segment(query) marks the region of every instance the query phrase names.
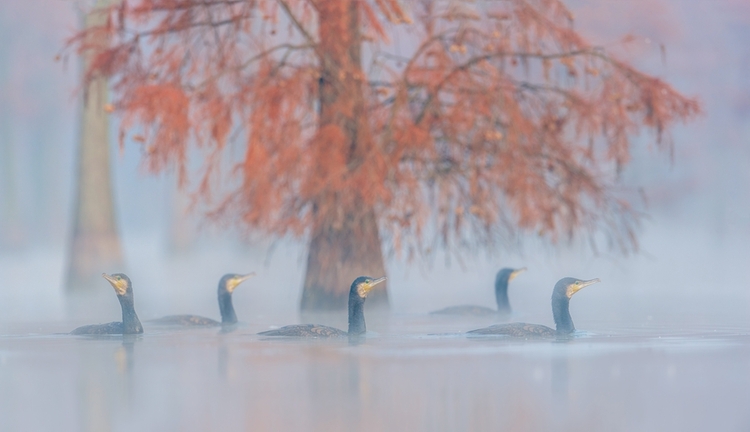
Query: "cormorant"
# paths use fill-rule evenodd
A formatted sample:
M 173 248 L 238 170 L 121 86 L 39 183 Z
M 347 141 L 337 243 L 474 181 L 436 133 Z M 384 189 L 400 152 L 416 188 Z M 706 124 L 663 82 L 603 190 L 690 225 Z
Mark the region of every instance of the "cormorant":
M 571 297 L 582 288 L 600 282 L 601 279 L 583 280 L 567 277 L 558 281 L 555 286 L 552 293 L 551 302 L 554 320 L 556 325 L 556 331 L 544 325 L 521 323 L 499 324 L 480 329 L 470 331 L 469 334 L 490 335 L 505 335 L 513 337 L 528 338 L 549 338 L 559 336 L 566 336 L 572 334 L 575 329 L 569 310 L 569 302 Z
M 452 315 L 477 315 L 475 316 L 502 314 L 509 314 L 511 310 L 508 298 L 508 283 L 527 269 L 525 267 L 520 269 L 503 268 L 497 273 L 495 281 L 495 293 L 497 305 L 497 310 L 481 306 L 469 305 L 454 306 L 431 312 L 431 314 Z
M 360 276 L 353 281 L 350 288 L 348 307 L 348 333 L 332 327 L 314 324 L 292 325 L 286 326 L 278 329 L 266 331 L 258 333 L 259 335 L 268 336 L 303 337 L 325 338 L 334 337 L 357 336 L 362 335 L 366 332 L 366 328 L 363 310 L 365 301 L 370 290 L 376 285 L 386 280 L 386 276 L 376 279 L 364 276 Z
M 88 325 L 76 328 L 70 333 L 76 335 L 127 334 L 138 334 L 143 333 L 143 329 L 135 311 L 131 280 L 124 274 L 119 273 L 111 275 L 104 273 L 102 275 L 114 288 L 121 306 L 122 312 L 122 322 L 113 322 L 105 324 Z
M 226 274 L 220 279 L 217 292 L 218 294 L 218 301 L 221 317 L 221 322 L 208 318 L 196 315 L 172 315 L 150 321 L 158 324 L 167 325 L 196 326 L 208 326 L 231 325 L 237 323 L 237 319 L 232 301 L 232 293 L 239 284 L 256 274 L 253 272 L 245 275 L 235 274 Z

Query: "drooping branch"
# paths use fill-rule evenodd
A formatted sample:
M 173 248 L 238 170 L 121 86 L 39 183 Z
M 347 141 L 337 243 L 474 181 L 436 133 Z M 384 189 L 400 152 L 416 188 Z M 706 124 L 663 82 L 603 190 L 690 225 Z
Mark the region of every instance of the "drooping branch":
M 503 233 L 529 232 L 554 240 L 566 234 L 602 228 L 629 243 L 638 215 L 623 200 L 616 173 L 629 162 L 633 135 L 653 130 L 662 149 L 661 133 L 701 112 L 697 100 L 685 97 L 658 78 L 639 71 L 601 47 L 593 46 L 572 28 L 572 15 L 559 0 L 512 0 L 486 3 L 423 1 L 418 5 L 390 0 L 359 0 L 353 16 L 350 2 L 333 0 L 135 0 L 113 12 L 109 23 L 87 33 L 112 35 L 116 44 L 104 51 L 79 36 L 70 41 L 76 48 L 96 54 L 87 76 L 104 75 L 113 77 L 116 109 L 123 115 L 122 137 L 138 129 L 148 167 L 157 171 L 172 166 L 185 173 L 190 145 L 206 153 L 203 173 L 197 183 L 206 200 L 218 195 L 218 213 L 247 227 L 276 234 L 305 234 L 323 212 L 316 209 L 356 213 L 358 200 L 375 207 L 382 231 L 397 249 L 428 251 L 437 244 L 494 246 Z M 225 156 L 232 137 L 242 150 L 242 158 Z M 364 71 L 358 63 L 366 52 L 374 52 L 371 69 Z M 290 28 L 287 40 L 276 34 L 280 22 Z M 407 41 L 397 52 L 388 44 L 391 39 Z M 320 33 L 328 34 L 324 47 Z
M 279 44 L 260 53 L 251 57 L 233 69 L 224 69 L 213 75 L 208 77 L 197 86 L 199 88 L 217 80 L 229 72 L 239 72 L 249 67 L 255 63 L 264 59 L 278 51 L 283 49 L 287 50 L 279 63 L 279 66 L 284 65 L 286 59 L 291 52 L 314 48 L 314 45 L 305 44 L 301 45 L 287 44 Z
M 277 0 L 278 3 L 282 8 L 294 26 L 302 35 L 306 39 L 308 44 L 312 46 L 317 46 L 318 44 L 310 33 L 306 30 L 302 24 L 291 10 L 289 6 L 285 0 Z
M 424 202 L 409 206 L 429 205 L 440 217 L 435 221 L 446 245 L 452 231 L 458 241 L 465 226 L 481 227 L 474 239 L 489 238 L 494 224 L 509 219 L 490 209 L 508 209 L 515 214 L 513 225 L 556 237 L 559 232 L 573 233 L 585 226 L 595 231 L 596 221 L 606 221 L 609 230 L 618 228 L 611 223 L 618 219 L 625 239 L 634 240 L 634 213 L 617 199 L 607 167 L 611 161 L 618 169 L 629 160 L 629 137 L 644 126 L 654 130 L 660 143 L 662 131 L 676 121 L 688 119 L 700 112 L 697 101 L 686 98 L 661 81 L 640 72 L 607 54 L 603 48 L 591 46 L 568 28 L 529 6 L 534 2 L 546 7 L 559 1 L 508 1 L 512 6 L 501 21 L 514 21 L 501 27 L 479 28 L 487 22 L 472 14 L 433 14 L 422 43 L 391 86 L 379 82 L 373 92 L 385 113 L 381 118 L 385 149 L 398 148 L 404 171 L 396 179 L 402 184 L 426 181 L 436 191 Z M 400 238 L 416 238 L 423 229 L 414 217 L 403 219 L 393 213 Z M 601 211 L 619 211 L 622 218 L 601 217 Z M 413 188 L 404 196 L 413 202 L 418 195 Z M 537 39 L 518 37 L 526 32 L 538 32 Z M 514 38 L 502 36 L 516 23 Z M 582 70 L 587 76 L 586 85 L 576 78 Z M 378 54 L 397 63 L 404 59 Z M 524 73 L 515 72 L 514 65 L 522 65 Z M 464 208 L 484 209 L 465 214 Z M 557 13 L 567 20 L 568 13 Z M 496 195 L 486 190 L 503 191 Z

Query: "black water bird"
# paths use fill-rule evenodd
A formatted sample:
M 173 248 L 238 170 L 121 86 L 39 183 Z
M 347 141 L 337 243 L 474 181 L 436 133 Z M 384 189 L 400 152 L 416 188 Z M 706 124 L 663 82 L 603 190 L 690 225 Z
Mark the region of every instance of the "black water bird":
M 134 301 L 131 280 L 124 274 L 119 273 L 111 275 L 104 273 L 102 275 L 114 288 L 121 306 L 122 312 L 122 322 L 113 322 L 104 324 L 88 325 L 76 328 L 70 333 L 76 335 L 93 335 L 116 334 L 138 334 L 143 333 L 143 329 L 134 308 Z
M 233 292 L 237 286 L 246 280 L 255 275 L 255 272 L 243 275 L 237 274 L 226 274 L 220 279 L 217 292 L 218 296 L 218 301 L 221 317 L 221 322 L 203 316 L 184 314 L 186 315 L 172 315 L 150 321 L 162 325 L 197 326 L 225 326 L 237 323 L 237 318 L 232 301 L 232 296 Z
M 521 273 L 526 271 L 526 267 L 518 269 L 506 268 L 501 269 L 497 274 L 495 280 L 495 293 L 497 305 L 497 310 L 482 306 L 466 305 L 454 306 L 431 312 L 431 314 L 452 315 L 473 315 L 477 316 L 503 314 L 509 314 L 511 309 L 508 297 L 508 284 Z
M 363 335 L 366 331 L 366 327 L 363 310 L 364 304 L 368 294 L 374 286 L 386 280 L 386 277 L 374 279 L 370 277 L 360 276 L 353 281 L 350 288 L 348 307 L 348 330 L 347 332 L 328 326 L 314 324 L 292 325 L 286 326 L 278 329 L 266 331 L 258 333 L 259 335 L 268 336 L 301 337 L 324 338 L 337 337 L 356 336 Z
M 574 294 L 583 288 L 596 283 L 600 282 L 600 279 L 583 280 L 567 277 L 558 281 L 553 290 L 551 300 L 554 322 L 555 320 L 556 330 L 543 325 L 522 323 L 499 324 L 480 329 L 470 331 L 469 334 L 480 335 L 503 335 L 522 338 L 550 338 L 570 335 L 576 331 L 569 310 L 569 301 Z

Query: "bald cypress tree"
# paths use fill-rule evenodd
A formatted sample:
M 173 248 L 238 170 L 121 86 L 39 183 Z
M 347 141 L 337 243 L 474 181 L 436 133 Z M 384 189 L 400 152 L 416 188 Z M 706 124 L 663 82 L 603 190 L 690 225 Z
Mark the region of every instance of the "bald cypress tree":
M 84 75 L 79 144 L 78 150 L 73 225 L 69 248 L 69 258 L 66 281 L 67 291 L 77 292 L 86 291 L 101 286 L 101 273 L 115 271 L 122 268 L 123 260 L 119 236 L 117 229 L 111 180 L 109 127 L 108 78 L 102 75 L 90 76 L 86 73 L 91 68 L 93 52 L 86 52 L 82 59 Z M 101 0 L 83 18 L 84 31 L 105 26 L 109 18 L 108 9 L 112 1 Z M 86 38 L 85 42 L 88 46 L 106 49 L 109 39 L 90 34 Z
M 196 192 L 214 205 L 214 215 L 272 235 L 295 235 L 309 239 L 309 248 L 301 309 L 346 308 L 349 283 L 357 275 L 381 276 L 384 272 L 383 246 L 407 258 L 429 255 L 439 248 L 451 251 L 496 247 L 508 232 L 529 232 L 553 241 L 576 234 L 605 232 L 621 248 L 633 248 L 638 217 L 618 190 L 617 172 L 630 161 L 631 137 L 650 130 L 659 149 L 672 145 L 662 137 L 674 123 L 690 119 L 701 110 L 696 100 L 682 95 L 663 80 L 640 71 L 587 40 L 572 27 L 573 16 L 561 0 L 509 0 L 504 2 L 361 0 L 134 0 L 112 9 L 109 23 L 76 35 L 71 44 L 95 56 L 88 75 L 113 77 L 124 137 L 138 126 L 137 142 L 143 143 L 146 166 L 155 172 L 170 168 L 187 177 L 187 157 L 190 146 L 204 152 L 205 165 Z M 116 39 L 110 47 L 88 46 L 83 41 L 96 32 Z M 245 155 L 226 164 L 227 148 L 243 147 Z

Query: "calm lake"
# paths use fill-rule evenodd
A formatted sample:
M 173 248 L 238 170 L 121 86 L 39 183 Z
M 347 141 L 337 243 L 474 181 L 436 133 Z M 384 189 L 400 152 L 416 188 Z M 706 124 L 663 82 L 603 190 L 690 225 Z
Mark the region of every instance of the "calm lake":
M 750 326 L 743 322 L 736 325 L 672 325 L 668 323 L 631 326 L 609 321 L 578 322 L 578 337 L 567 342 L 510 340 L 498 337 L 467 337 L 461 332 L 493 323 L 492 319 L 459 319 L 418 314 L 408 315 L 370 313 L 368 317 L 368 339 L 359 346 L 344 341 L 268 340 L 254 334 L 273 325 L 292 323 L 266 318 L 259 324 L 243 324 L 229 334 L 213 329 L 175 330 L 144 325 L 147 333 L 134 337 L 90 337 L 55 334 L 68 331 L 80 323 L 30 323 L 0 326 L 0 430 L 164 431 L 251 430 L 338 431 L 495 431 L 499 430 L 580 431 L 750 430 Z M 341 318 L 332 323 L 345 328 Z

